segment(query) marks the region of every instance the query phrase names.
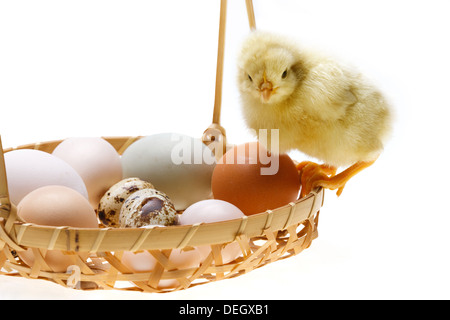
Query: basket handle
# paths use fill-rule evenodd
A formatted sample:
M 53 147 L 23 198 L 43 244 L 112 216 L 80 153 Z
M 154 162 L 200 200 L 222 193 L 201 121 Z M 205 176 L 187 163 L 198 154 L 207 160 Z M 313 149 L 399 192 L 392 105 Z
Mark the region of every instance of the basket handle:
M 246 5 L 248 17 L 249 22 L 249 26 L 251 30 L 255 30 L 256 28 L 256 24 L 254 11 L 253 4 L 252 0 L 246 0 Z
M 224 128 L 220 124 L 221 106 L 222 102 L 223 74 L 225 39 L 226 20 L 227 10 L 227 0 L 221 0 L 219 28 L 218 49 L 216 75 L 215 95 L 213 115 L 212 124 L 204 131 L 202 139 L 205 144 L 212 147 L 215 153 L 216 158 L 220 158 L 226 150 L 226 133 Z M 245 0 L 250 28 L 252 30 L 256 29 L 256 24 L 252 0 Z

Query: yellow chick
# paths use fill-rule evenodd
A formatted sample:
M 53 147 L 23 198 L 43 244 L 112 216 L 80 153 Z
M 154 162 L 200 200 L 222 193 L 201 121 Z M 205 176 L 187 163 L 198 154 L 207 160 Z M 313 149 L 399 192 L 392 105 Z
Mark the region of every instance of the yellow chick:
M 383 95 L 359 74 L 327 57 L 300 49 L 291 41 L 283 37 L 260 31 L 253 31 L 244 42 L 238 62 L 238 85 L 241 96 L 243 114 L 247 125 L 258 133 L 260 129 L 279 129 L 279 152 L 285 152 L 295 149 L 324 162 L 321 166 L 310 162 L 303 162 L 298 166 L 302 181 L 302 197 L 318 186 L 338 190 L 337 194 L 340 195 L 347 181 L 354 175 L 372 164 L 381 153 L 391 127 L 391 109 Z M 348 167 L 344 171 L 336 175 L 338 167 Z

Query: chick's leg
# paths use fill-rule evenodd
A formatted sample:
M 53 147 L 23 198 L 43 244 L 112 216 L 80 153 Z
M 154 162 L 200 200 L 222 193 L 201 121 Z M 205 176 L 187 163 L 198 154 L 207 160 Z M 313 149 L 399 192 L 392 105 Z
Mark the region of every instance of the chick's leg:
M 324 164 L 320 165 L 313 162 L 308 161 L 304 161 L 297 165 L 297 169 L 299 172 L 302 187 L 300 197 L 302 198 L 311 192 L 313 188 L 312 183 L 313 182 L 312 178 L 314 175 L 315 180 L 320 179 L 326 179 L 330 176 L 334 176 L 336 172 L 337 168 Z
M 372 161 L 368 162 L 358 162 L 353 165 L 342 172 L 336 175 L 329 177 L 318 172 L 314 173 L 310 178 L 310 182 L 312 189 L 320 186 L 321 187 L 331 189 L 331 190 L 338 189 L 336 195 L 340 196 L 344 188 L 346 183 L 354 176 L 366 168 L 372 165 L 376 161 Z
M 338 169 L 334 167 L 326 164 L 319 164 L 309 161 L 304 161 L 296 165 L 298 171 L 300 172 L 306 169 L 306 170 L 314 168 L 317 170 L 322 170 L 325 174 L 330 175 L 334 175 Z

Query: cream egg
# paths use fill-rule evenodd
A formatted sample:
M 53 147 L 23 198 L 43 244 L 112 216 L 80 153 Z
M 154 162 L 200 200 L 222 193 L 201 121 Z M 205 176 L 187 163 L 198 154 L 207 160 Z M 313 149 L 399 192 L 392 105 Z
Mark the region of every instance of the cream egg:
M 129 146 L 124 152 L 121 158 L 122 162 L 124 177 L 138 177 L 143 180 L 147 181 L 151 181 L 155 188 L 167 194 L 174 204 L 176 210 L 184 210 L 190 205 L 198 201 L 211 197 L 211 178 L 213 170 L 215 166 L 215 159 L 212 152 L 200 139 L 196 139 L 185 135 L 173 133 L 162 133 L 145 137 L 138 140 Z
M 106 191 L 113 185 L 122 179 L 122 168 L 120 156 L 111 144 L 102 138 L 96 137 L 72 137 L 64 140 L 55 148 L 52 154 L 66 162 L 74 168 L 82 178 L 86 186 L 90 202 L 93 208 L 97 208 L 100 200 Z
M 97 211 L 99 219 L 102 223 L 104 225 L 108 227 L 120 227 L 119 219 L 120 213 L 122 206 L 128 197 L 135 192 L 144 189 L 154 189 L 154 186 L 149 182 L 144 181 L 138 178 L 130 178 L 124 179 L 112 186 L 104 195 L 101 199 Z
M 52 185 L 39 188 L 31 192 L 24 197 L 17 207 L 17 215 L 25 222 L 49 226 L 64 226 L 84 228 L 94 228 L 98 227 L 98 222 L 95 211 L 91 206 L 88 200 L 75 190 L 64 186 L 56 186 Z M 74 264 L 74 256 L 64 254 L 60 251 L 48 250 L 44 250 L 44 259 L 48 265 L 53 271 L 60 272 L 64 272 L 70 264 Z M 32 266 L 34 262 L 34 255 L 31 248 L 24 252 L 18 252 L 19 257 L 28 265 Z M 87 258 L 88 253 L 80 253 L 80 256 Z
M 8 152 L 4 154 L 10 200 L 16 205 L 30 192 L 41 187 L 49 185 L 62 185 L 74 189 L 87 199 L 88 197 L 87 189 L 83 180 L 76 170 L 63 160 L 51 154 L 38 150 L 22 149 Z
M 179 225 L 190 225 L 198 223 L 210 223 L 236 219 L 241 219 L 245 216 L 243 212 L 234 205 L 225 201 L 214 199 L 207 199 L 195 203 L 187 208 L 179 217 Z M 222 263 L 226 264 L 234 260 L 241 255 L 242 252 L 240 246 L 237 242 L 233 242 L 226 245 L 222 250 Z M 198 246 L 203 260 L 211 253 L 211 246 Z

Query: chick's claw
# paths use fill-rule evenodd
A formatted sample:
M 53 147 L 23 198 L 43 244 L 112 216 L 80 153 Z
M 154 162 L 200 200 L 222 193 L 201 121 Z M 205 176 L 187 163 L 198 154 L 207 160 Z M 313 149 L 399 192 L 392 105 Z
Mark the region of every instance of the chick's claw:
M 347 182 L 354 176 L 366 168 L 372 165 L 376 161 L 371 161 L 367 162 L 358 162 L 348 168 L 342 172 L 336 175 L 330 176 L 316 174 L 316 175 L 312 176 L 308 182 L 313 189 L 317 187 L 321 187 L 326 188 L 332 190 L 338 189 L 336 193 L 338 197 L 340 196 Z
M 328 175 L 334 175 L 336 172 L 336 168 L 325 164 L 319 164 L 309 161 L 304 161 L 300 163 L 296 165 L 296 167 L 300 174 L 302 174 L 304 170 L 308 170 L 308 171 L 313 169 L 317 170 L 321 170 Z
M 338 189 L 336 193 L 337 196 L 340 196 L 345 186 L 347 181 L 343 180 L 334 180 L 332 179 L 336 177 L 321 177 L 315 176 L 316 179 L 312 179 L 309 183 L 313 186 L 312 188 L 320 187 L 325 188 L 332 190 Z
M 320 165 L 313 162 L 308 161 L 304 161 L 297 165 L 297 169 L 299 172 L 300 179 L 302 188 L 301 187 L 301 192 L 300 197 L 302 198 L 309 194 L 316 186 L 314 182 L 328 179 L 330 176 L 334 176 L 336 172 L 336 168 L 325 164 Z

